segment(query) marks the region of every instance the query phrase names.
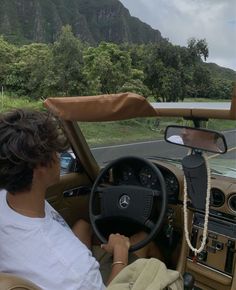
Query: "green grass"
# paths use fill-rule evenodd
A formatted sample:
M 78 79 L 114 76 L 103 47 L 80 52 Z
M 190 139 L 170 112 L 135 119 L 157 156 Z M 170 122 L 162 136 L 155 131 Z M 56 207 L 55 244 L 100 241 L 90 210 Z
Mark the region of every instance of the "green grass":
M 90 146 L 109 144 L 119 144 L 138 141 L 151 140 L 163 139 L 164 133 L 166 126 L 174 124 L 185 125 L 191 126 L 190 121 L 186 121 L 181 118 L 167 117 L 161 118 L 139 118 L 116 122 L 80 123 L 80 126 Z M 6 95 L 0 96 L 0 111 L 6 111 L 15 108 L 31 108 L 39 110 L 43 110 L 42 100 L 34 101 L 27 98 L 22 98 Z M 236 121 L 211 119 L 207 124 L 207 128 L 222 131 L 236 128 Z M 204 98 L 202 101 L 206 101 Z
M 231 100 L 229 99 L 217 99 L 217 100 L 206 98 L 197 98 L 199 99 L 191 98 L 185 98 L 183 102 L 231 102 Z
M 86 123 L 79 123 L 80 128 L 85 136 L 87 141 L 90 146 L 120 144 L 139 141 L 163 139 L 166 126 L 175 124 L 180 125 L 192 126 L 191 122 L 178 118 L 161 118 L 158 127 L 155 123 L 155 118 L 140 118 L 136 119 L 116 122 L 108 122 Z M 236 128 L 236 121 L 226 120 L 218 120 L 214 119 L 209 121 L 206 125 L 208 129 L 211 129 L 219 131 L 223 131 Z
M 213 130 L 222 131 L 233 129 L 236 129 L 236 121 L 219 119 L 210 119 L 208 122 L 208 126 L 206 127 Z
M 10 95 L 4 94 L 0 94 L 0 112 L 8 111 L 8 110 L 16 108 L 30 108 L 40 110 L 44 109 L 43 108 L 42 102 L 41 100 L 33 101 L 31 99 L 24 97 L 18 97 Z
M 150 118 L 141 119 L 135 119 L 123 121 L 113 122 L 107 122 L 85 123 L 79 123 L 81 129 L 83 133 L 86 137 L 86 139 L 90 146 L 100 145 L 107 144 L 107 145 L 127 143 L 133 141 L 141 141 L 148 140 L 159 139 L 163 137 L 163 129 L 154 127 L 154 120 L 150 120 Z

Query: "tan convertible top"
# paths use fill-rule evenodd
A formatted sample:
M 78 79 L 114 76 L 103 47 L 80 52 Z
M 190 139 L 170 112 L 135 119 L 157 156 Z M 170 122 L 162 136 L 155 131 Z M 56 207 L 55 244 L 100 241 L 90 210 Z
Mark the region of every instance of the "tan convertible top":
M 54 114 L 64 120 L 71 121 L 84 121 L 91 122 L 123 120 L 138 117 L 156 117 L 161 116 L 165 117 L 170 116 L 175 116 L 191 118 L 204 118 L 227 119 L 236 120 L 236 86 L 235 88 L 231 102 L 221 103 L 223 102 L 195 103 L 180 102 L 166 103 L 150 103 L 142 96 L 132 93 L 125 93 L 105 95 L 73 97 L 64 97 L 48 98 L 43 104 Z
M 65 120 L 94 122 L 97 121 L 109 121 L 122 120 L 131 118 L 140 117 L 156 116 L 156 111 L 147 100 L 143 97 L 139 95 L 132 93 L 122 93 L 120 94 L 101 95 L 93 96 L 72 97 L 54 98 L 48 98 L 44 103 L 46 107 L 50 110 L 57 116 Z

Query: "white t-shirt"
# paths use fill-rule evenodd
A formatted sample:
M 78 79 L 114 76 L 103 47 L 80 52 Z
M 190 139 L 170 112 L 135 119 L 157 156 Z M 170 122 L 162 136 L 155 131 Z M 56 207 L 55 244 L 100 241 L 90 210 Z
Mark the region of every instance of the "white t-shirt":
M 75 236 L 62 217 L 45 201 L 45 218 L 30 218 L 17 213 L 9 207 L 6 201 L 6 191 L 0 191 L 0 272 L 14 273 L 33 282 L 44 290 L 100 290 L 105 289 L 99 269 L 99 265 L 86 246 Z

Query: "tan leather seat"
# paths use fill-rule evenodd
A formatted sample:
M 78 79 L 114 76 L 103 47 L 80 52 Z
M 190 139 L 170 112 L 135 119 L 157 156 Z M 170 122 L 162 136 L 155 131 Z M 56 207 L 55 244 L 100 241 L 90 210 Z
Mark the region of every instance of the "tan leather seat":
M 0 289 L 3 290 L 43 290 L 31 282 L 25 279 L 19 277 L 15 275 L 6 273 L 0 273 Z

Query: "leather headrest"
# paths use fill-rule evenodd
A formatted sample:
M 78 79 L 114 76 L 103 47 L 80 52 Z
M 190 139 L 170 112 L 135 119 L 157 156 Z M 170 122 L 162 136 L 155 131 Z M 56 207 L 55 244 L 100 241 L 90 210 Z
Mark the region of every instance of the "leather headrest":
M 41 288 L 40 288 L 31 282 L 25 279 L 19 277 L 15 275 L 6 273 L 0 273 L 0 289 L 3 290 L 41 290 Z

